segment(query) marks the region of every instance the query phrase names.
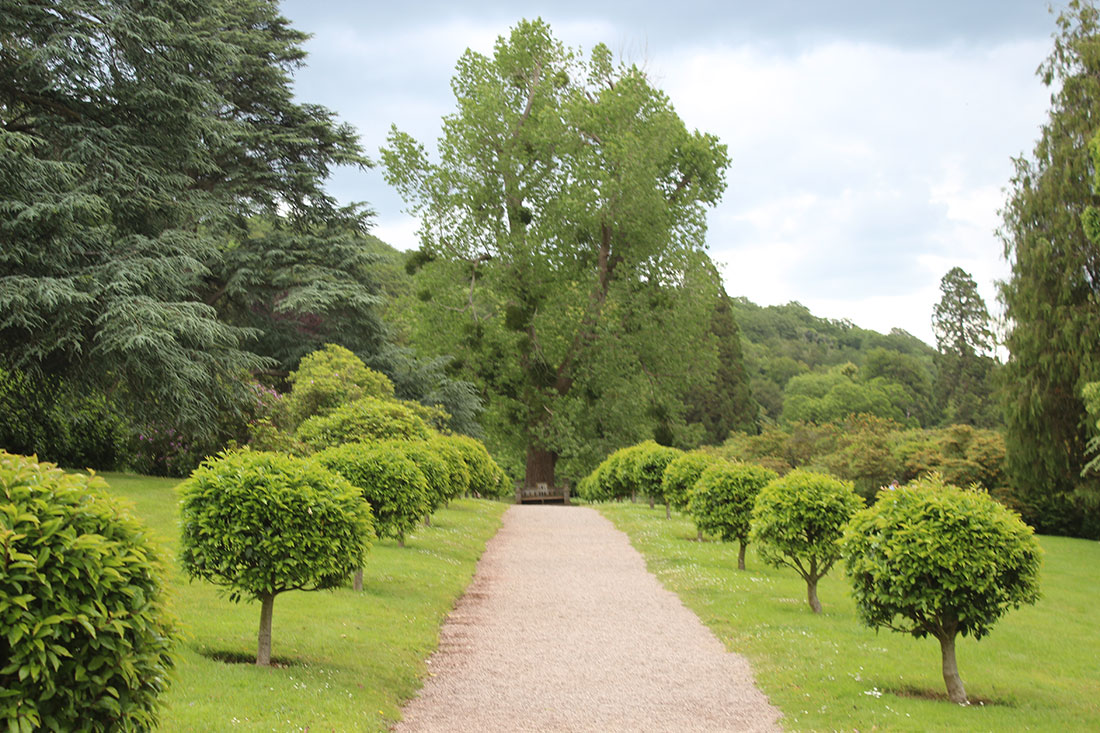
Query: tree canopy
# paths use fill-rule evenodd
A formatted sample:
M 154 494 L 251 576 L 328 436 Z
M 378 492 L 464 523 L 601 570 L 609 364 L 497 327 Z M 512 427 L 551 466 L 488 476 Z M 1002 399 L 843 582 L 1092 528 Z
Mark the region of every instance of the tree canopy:
M 342 318 L 341 327 L 363 343 L 377 342 L 380 326 L 371 316 L 377 294 L 362 270 L 370 259 L 356 243 L 367 222 L 364 210 L 338 207 L 322 186 L 333 165 L 367 165 L 353 130 L 323 107 L 293 101 L 292 74 L 303 58 L 305 34 L 291 28 L 272 0 L 199 0 L 187 4 L 60 1 L 55 3 L 5 3 L 0 18 L 0 286 L 0 366 L 76 379 L 87 389 L 102 389 L 137 415 L 201 427 L 236 409 L 247 396 L 241 373 L 290 363 L 325 340 L 326 319 Z
M 420 338 L 456 355 L 459 366 L 492 396 L 486 415 L 491 441 L 526 463 L 527 480 L 553 482 L 558 457 L 579 462 L 578 476 L 613 448 L 652 436 L 653 427 L 664 423 L 672 439 L 683 424 L 681 395 L 715 371 L 715 354 L 706 331 L 719 286 L 702 251 L 706 208 L 719 200 L 728 160 L 725 148 L 711 135 L 688 131 L 668 100 L 638 68 L 614 64 L 607 46 L 597 45 L 587 60 L 561 44 L 543 21 L 523 21 L 497 42 L 490 57 L 469 50 L 460 58 L 452 84 L 458 108 L 444 119 L 437 162 L 431 162 L 424 147 L 394 127 L 383 154 L 387 180 L 396 186 L 421 221 L 420 298 L 432 332 Z

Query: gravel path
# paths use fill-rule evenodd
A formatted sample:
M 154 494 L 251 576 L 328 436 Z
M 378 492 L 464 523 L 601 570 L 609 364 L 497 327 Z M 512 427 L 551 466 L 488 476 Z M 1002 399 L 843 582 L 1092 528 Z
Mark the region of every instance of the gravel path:
M 748 662 L 726 649 L 681 602 L 651 575 L 625 535 L 590 507 L 513 506 L 505 513 L 503 526 L 488 545 L 471 585 L 442 628 L 440 646 L 429 662 L 430 675 L 419 695 L 406 706 L 398 732 L 432 731 L 777 731 L 779 713 L 755 686 Z

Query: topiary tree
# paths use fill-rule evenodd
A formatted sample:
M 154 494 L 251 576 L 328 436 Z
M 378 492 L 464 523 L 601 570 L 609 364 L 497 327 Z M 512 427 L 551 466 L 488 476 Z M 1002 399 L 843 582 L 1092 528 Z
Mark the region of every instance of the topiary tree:
M 718 535 L 723 542 L 739 540 L 738 569 L 745 570 L 745 554 L 749 540 L 751 513 L 757 495 L 766 484 L 778 477 L 777 473 L 761 466 L 723 461 L 708 468 L 701 474 L 691 493 L 688 508 L 700 531 Z
M 984 637 L 996 621 L 1010 609 L 1037 601 L 1041 550 L 1031 528 L 982 490 L 966 490 L 946 484 L 934 473 L 894 491 L 883 492 L 876 504 L 855 514 L 843 535 L 842 550 L 860 618 L 869 626 L 888 628 L 921 638 L 931 635 L 940 642 L 943 676 L 950 700 L 965 705 L 967 698 L 957 667 L 955 649 L 956 635 Z
M 795 570 L 807 583 L 807 600 L 814 613 L 820 613 L 822 608 L 817 593 L 817 582 L 826 575 L 840 557 L 840 541 L 844 529 L 854 512 L 863 507 L 864 501 L 855 493 L 853 483 L 824 474 L 798 469 L 768 483 L 757 495 L 751 517 L 751 540 L 757 544 L 759 556 L 767 563 L 777 567 L 786 566 Z
M 173 661 L 170 651 L 175 638 L 174 626 L 164 607 L 160 561 L 145 528 L 115 499 L 105 492 L 105 482 L 99 477 L 65 473 L 50 464 L 0 451 L 0 724 L 8 731 L 55 730 L 148 730 L 155 727 L 159 709 L 158 696 L 165 690 Z
M 655 500 L 659 499 L 665 503 L 666 511 L 666 519 L 670 518 L 670 503 L 668 498 L 664 496 L 662 483 L 664 471 L 668 464 L 684 453 L 678 449 L 660 445 L 654 441 L 645 441 L 629 448 L 627 452 L 627 459 L 621 464 L 626 479 L 638 490 L 649 496 L 650 509 L 654 507 Z
M 469 436 L 457 435 L 443 436 L 461 452 L 470 475 L 469 491 L 480 496 L 500 496 L 507 489 L 508 477 L 491 456 L 482 442 Z
M 262 602 L 256 665 L 270 665 L 273 601 L 278 594 L 292 590 L 318 590 L 336 587 L 361 565 L 375 535 L 370 510 L 354 486 L 316 461 L 279 454 L 246 450 L 221 454 L 202 463 L 180 487 L 182 533 L 180 559 L 184 570 L 193 578 L 200 578 L 228 588 L 229 599 L 235 603 L 246 597 Z
M 449 502 L 469 491 L 470 479 L 470 473 L 466 465 L 463 452 L 447 436 L 435 435 L 428 442 L 428 446 L 445 462 L 448 473 L 448 481 L 445 501 Z
M 424 524 L 430 526 L 432 514 L 449 499 L 451 488 L 451 480 L 450 467 L 444 458 L 426 441 L 410 441 L 392 440 L 379 444 L 379 447 L 393 448 L 414 462 L 424 477 L 427 490 L 428 509 L 424 515 Z
M 369 368 L 352 352 L 346 348 L 335 344 L 328 344 L 323 348 L 315 351 L 302 358 L 296 371 L 291 372 L 288 377 L 291 388 L 283 403 L 290 425 L 295 427 L 311 416 L 326 414 L 343 405 L 365 397 L 373 397 L 381 399 L 394 399 L 394 385 L 385 375 Z
M 433 433 L 427 423 L 407 406 L 392 400 L 385 400 L 373 397 L 365 397 L 339 407 L 326 414 L 310 417 L 298 426 L 295 437 L 314 450 L 320 450 L 345 443 L 380 441 L 389 439 L 426 440 L 432 437 Z
M 403 451 L 387 444 L 349 443 L 326 449 L 314 456 L 318 462 L 341 475 L 357 488 L 373 510 L 378 536 L 394 538 L 403 548 L 405 537 L 415 529 L 419 520 L 429 510 L 429 490 L 426 479 L 414 461 L 406 457 Z M 360 587 L 357 575 L 356 589 Z
M 671 507 L 681 511 L 687 508 L 691 491 L 698 479 L 705 470 L 716 463 L 718 459 L 707 454 L 695 451 L 679 455 L 667 464 L 662 475 L 662 485 L 661 492 Z

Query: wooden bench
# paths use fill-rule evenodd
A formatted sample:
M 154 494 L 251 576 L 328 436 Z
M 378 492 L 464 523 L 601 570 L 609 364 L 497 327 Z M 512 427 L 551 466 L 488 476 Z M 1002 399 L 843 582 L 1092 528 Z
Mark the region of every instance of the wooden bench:
M 521 482 L 516 484 L 516 503 L 555 503 L 570 504 L 570 488 L 568 484 L 561 486 L 550 486 L 544 482 L 538 482 L 532 485 L 528 486 Z

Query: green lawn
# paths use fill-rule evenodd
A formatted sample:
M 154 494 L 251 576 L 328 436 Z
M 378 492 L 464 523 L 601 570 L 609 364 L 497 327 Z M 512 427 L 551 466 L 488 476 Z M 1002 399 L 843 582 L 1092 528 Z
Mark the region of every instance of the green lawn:
M 257 603 L 232 604 L 209 583 L 186 581 L 175 561 L 179 524 L 173 480 L 103 473 L 113 492 L 132 501 L 163 545 L 168 566 L 171 606 L 183 633 L 176 678 L 168 694 L 161 731 L 279 730 L 344 731 L 387 730 L 399 717 L 399 706 L 416 692 L 426 672 L 425 658 L 436 648 L 439 627 L 472 576 L 478 557 L 499 526 L 505 503 L 460 499 L 433 515 L 433 526 L 420 528 L 400 549 L 391 539 L 377 543 L 369 555 L 362 594 L 348 588 L 324 592 L 289 592 L 276 597 L 273 620 L 273 669 L 260 669 L 249 663 L 255 658 L 260 608 Z
M 938 642 L 885 631 L 877 633 L 859 624 L 842 567 L 835 568 L 818 586 L 825 613 L 815 617 L 805 601 L 805 583 L 791 571 L 764 567 L 750 547 L 746 571 L 736 571 L 736 544 L 696 542 L 694 526 L 682 516 L 665 521 L 663 507 L 652 510 L 641 504 L 599 504 L 597 508 L 629 536 L 655 575 L 682 599 L 729 648 L 750 658 L 760 686 L 784 714 L 783 724 L 788 730 L 991 731 L 1047 730 L 1064 732 L 1100 729 L 1100 542 L 1041 536 L 1045 554 L 1041 581 L 1043 597 L 1039 604 L 1008 613 L 983 640 L 960 639 L 957 663 L 973 705 L 964 708 L 947 702 L 942 679 Z

